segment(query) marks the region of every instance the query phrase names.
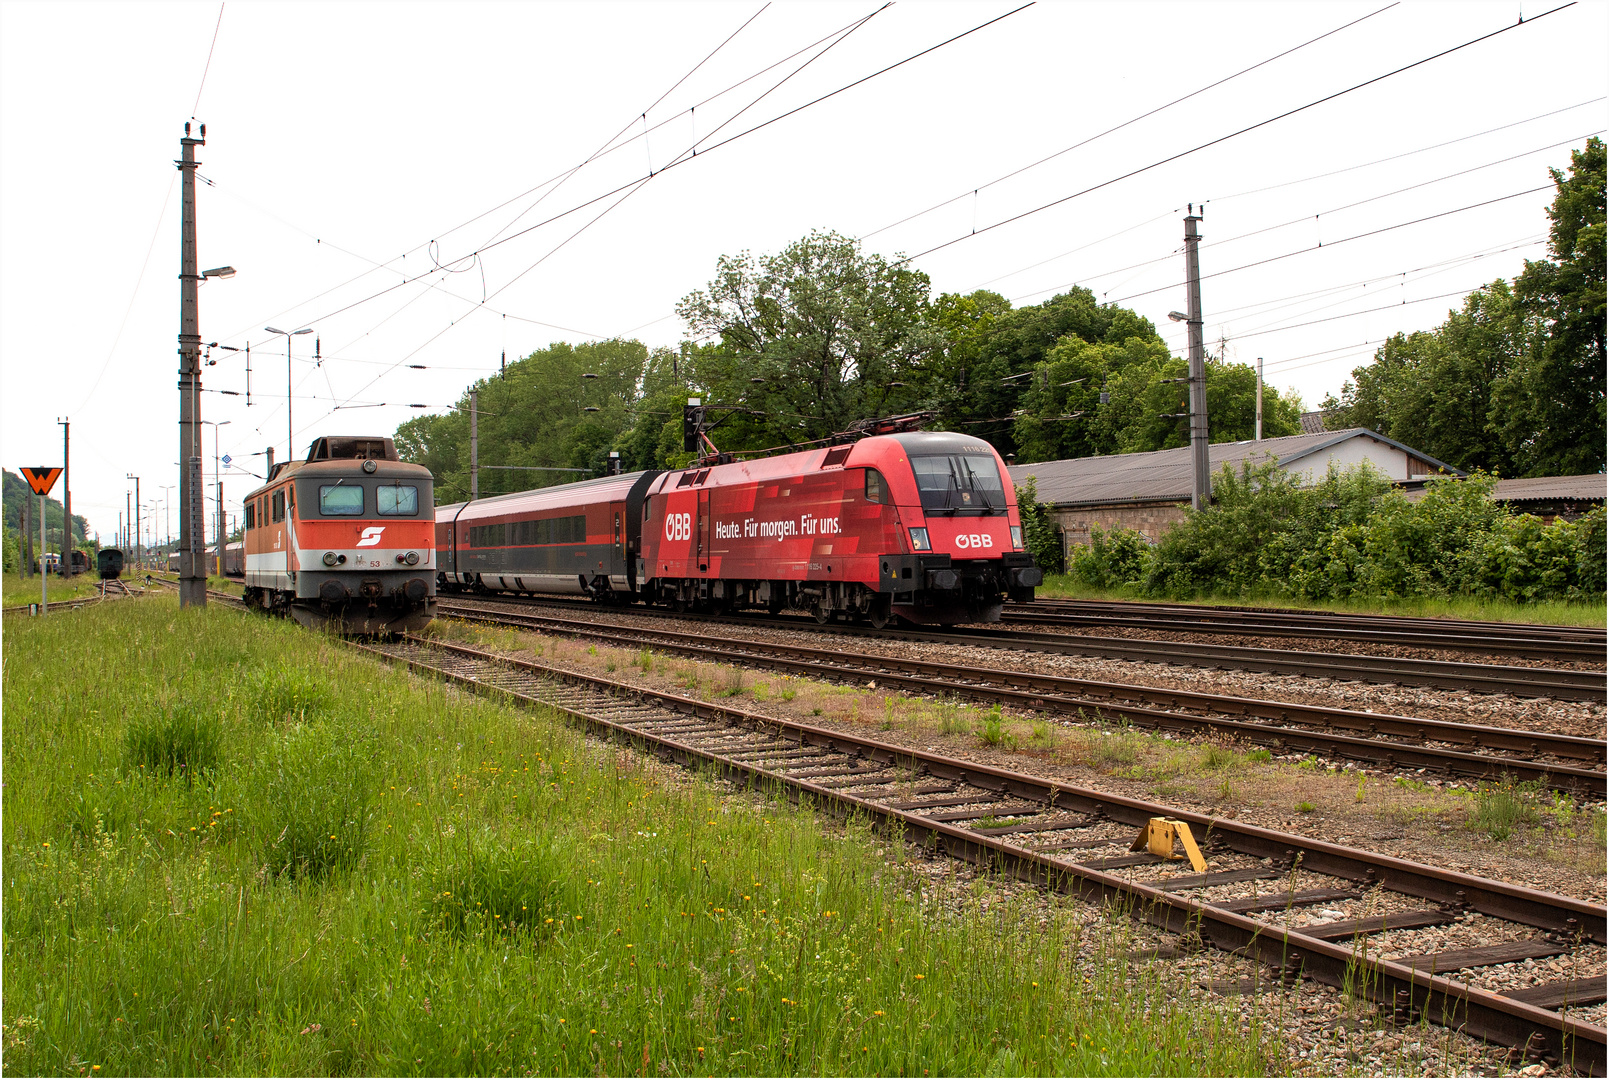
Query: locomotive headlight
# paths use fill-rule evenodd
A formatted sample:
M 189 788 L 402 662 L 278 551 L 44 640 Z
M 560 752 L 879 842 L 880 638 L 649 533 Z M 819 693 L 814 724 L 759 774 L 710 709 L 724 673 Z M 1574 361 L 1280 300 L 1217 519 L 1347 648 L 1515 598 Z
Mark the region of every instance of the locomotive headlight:
M 914 550 L 919 551 L 928 551 L 932 550 L 927 528 L 911 528 L 909 531 L 911 543 Z
M 1014 549 L 1021 549 L 1023 546 L 1023 532 L 1021 526 L 1010 526 L 1010 534 L 1012 545 Z
M 408 551 L 405 556 L 405 561 L 409 566 L 416 565 L 419 561 L 419 554 L 415 551 Z
M 372 458 L 364 461 L 361 467 L 365 473 L 372 474 L 376 472 L 377 467 L 376 463 Z
M 330 566 L 335 566 L 337 563 L 337 554 L 332 551 L 326 551 L 322 557 L 323 565 Z

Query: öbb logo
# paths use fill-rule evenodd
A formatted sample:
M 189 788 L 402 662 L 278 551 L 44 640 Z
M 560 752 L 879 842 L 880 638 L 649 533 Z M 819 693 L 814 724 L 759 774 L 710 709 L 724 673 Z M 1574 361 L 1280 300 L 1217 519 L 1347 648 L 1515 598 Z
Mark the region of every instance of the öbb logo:
M 360 547 L 369 547 L 378 546 L 385 528 L 384 526 L 364 528 L 361 537 L 355 546 Z
M 673 513 L 667 515 L 664 532 L 665 538 L 671 541 L 691 539 L 691 513 Z
M 958 534 L 955 539 L 955 546 L 962 549 L 970 548 L 977 549 L 993 548 L 993 538 L 987 534 Z

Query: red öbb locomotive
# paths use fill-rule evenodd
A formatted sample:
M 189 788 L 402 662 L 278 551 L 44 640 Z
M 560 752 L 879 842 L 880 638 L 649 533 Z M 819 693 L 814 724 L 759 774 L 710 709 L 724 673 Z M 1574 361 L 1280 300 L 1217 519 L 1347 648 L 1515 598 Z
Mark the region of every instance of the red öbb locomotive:
M 920 624 L 996 621 L 1005 599 L 1031 600 L 1042 575 L 1024 548 L 1014 490 L 998 453 L 981 439 L 953 433 L 910 432 L 866 437 L 853 443 L 771 457 L 621 475 L 437 508 L 436 542 L 441 587 L 529 593 L 580 593 L 611 603 L 641 601 L 715 612 L 740 608 L 808 610 L 822 623 L 834 618 L 863 619 L 880 628 L 896 615 Z
M 346 632 L 365 634 L 393 633 L 423 628 L 435 614 L 435 583 L 432 475 L 424 466 L 401 462 L 390 437 L 328 437 L 315 440 L 305 461 L 284 462 L 272 469 L 266 483 L 245 498 L 245 600 L 249 607 L 290 615 L 306 626 L 333 625 Z

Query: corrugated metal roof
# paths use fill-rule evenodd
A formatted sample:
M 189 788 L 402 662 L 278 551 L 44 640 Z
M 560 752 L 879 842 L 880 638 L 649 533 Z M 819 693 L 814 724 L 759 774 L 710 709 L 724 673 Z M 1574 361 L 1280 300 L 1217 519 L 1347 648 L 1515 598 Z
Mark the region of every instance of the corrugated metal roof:
M 1128 502 L 1188 502 L 1192 494 L 1192 471 L 1189 446 L 1154 452 L 1098 456 L 1011 466 L 1010 471 L 1014 484 L 1033 474 L 1040 501 L 1061 506 L 1093 505 Z M 1364 428 L 1241 442 L 1210 444 L 1209 462 L 1214 475 L 1226 464 L 1237 470 L 1244 461 L 1256 464 L 1276 456 L 1286 467 L 1327 447 L 1360 437 L 1389 445 L 1455 474 L 1456 470 L 1426 455 Z
M 1514 502 L 1536 500 L 1570 500 L 1603 502 L 1609 494 L 1609 478 L 1604 474 L 1588 474 L 1575 476 L 1510 479 L 1498 480 L 1493 497 L 1499 501 Z

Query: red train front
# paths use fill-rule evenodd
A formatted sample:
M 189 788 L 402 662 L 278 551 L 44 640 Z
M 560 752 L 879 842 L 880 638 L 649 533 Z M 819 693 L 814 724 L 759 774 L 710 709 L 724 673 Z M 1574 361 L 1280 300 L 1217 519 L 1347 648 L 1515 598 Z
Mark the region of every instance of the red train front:
M 433 618 L 435 603 L 433 480 L 427 468 L 399 461 L 392 439 L 381 437 L 328 437 L 315 440 L 305 461 L 284 462 L 273 469 L 266 483 L 245 500 L 245 600 L 250 607 L 291 615 L 305 625 L 331 625 L 350 633 L 392 633 L 420 629 Z
M 642 473 L 546 489 L 519 508 L 514 497 L 442 508 L 437 513 L 444 584 L 520 592 L 575 592 L 713 611 L 750 607 L 811 611 L 818 620 L 863 618 L 880 627 L 896 615 L 918 624 L 996 621 L 1004 599 L 1031 600 L 1042 575 L 1023 546 L 1014 490 L 997 452 L 982 440 L 958 434 L 917 432 L 866 437 L 847 445 L 659 473 Z M 545 518 L 586 517 L 586 532 L 562 533 Z M 474 528 L 482 519 L 500 526 Z

